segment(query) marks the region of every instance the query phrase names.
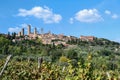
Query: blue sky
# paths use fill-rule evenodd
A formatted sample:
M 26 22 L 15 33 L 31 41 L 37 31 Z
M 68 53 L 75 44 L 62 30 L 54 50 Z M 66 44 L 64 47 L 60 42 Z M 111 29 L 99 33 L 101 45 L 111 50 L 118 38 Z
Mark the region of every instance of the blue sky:
M 39 32 L 40 32 L 40 29 L 43 28 L 45 33 L 46 32 L 51 31 L 52 33 L 59 34 L 70 35 L 78 37 L 80 37 L 80 35 L 92 35 L 101 38 L 105 38 L 116 41 L 120 42 L 120 9 L 119 11 L 120 5 L 120 0 L 0 0 L 0 33 L 14 32 L 15 31 L 16 32 L 20 31 L 20 29 L 24 27 L 25 29 L 27 24 L 31 24 L 32 28 L 37 27 Z

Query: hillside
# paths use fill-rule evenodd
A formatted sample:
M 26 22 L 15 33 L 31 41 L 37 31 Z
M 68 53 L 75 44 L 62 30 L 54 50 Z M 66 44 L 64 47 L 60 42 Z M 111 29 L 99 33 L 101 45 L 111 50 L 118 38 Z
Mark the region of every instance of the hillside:
M 50 52 L 53 48 L 53 50 L 58 49 L 67 49 L 72 46 L 74 47 L 72 48 L 80 48 L 84 50 L 85 49 L 86 49 L 88 53 L 89 49 L 90 51 L 94 51 L 107 50 L 111 52 L 116 52 L 116 53 L 118 52 L 119 54 L 120 50 L 120 43 L 108 40 L 108 39 L 93 37 L 95 38 L 91 41 L 87 40 L 83 40 L 79 38 L 72 36 L 73 37 L 69 39 L 64 41 L 64 39 L 52 39 L 51 44 L 47 43 L 49 44 L 46 43 L 45 45 L 42 41 L 41 38 L 31 39 L 24 39 L 26 38 L 21 36 L 19 37 L 15 36 L 14 32 L 12 35 L 10 35 L 0 34 L 0 46 L 1 48 L 0 53 L 3 54 L 7 54 L 22 55 L 23 53 L 34 54 L 38 54 L 42 53 L 42 50 L 43 52 L 45 48 L 49 48 L 48 51 L 48 53 L 50 49 Z M 57 44 L 57 45 L 54 43 L 59 42 L 61 41 L 66 43 L 66 45 L 61 43 Z M 44 36 L 43 38 L 45 39 Z M 12 48 L 12 52 L 11 50 Z
M 55 46 L 54 41 L 61 41 L 59 40 L 53 40 L 53 43 L 51 44 L 43 44 L 40 38 L 33 39 L 29 40 L 30 39 L 24 39 L 24 37 L 23 36 L 19 37 L 17 37 L 18 41 L 15 41 L 16 37 L 13 35 L 5 35 L 1 34 L 0 37 L 0 55 L 1 61 L 0 59 L 1 66 L 0 64 L 0 69 L 2 69 L 2 65 L 4 60 L 7 55 L 12 54 L 12 58 L 11 62 L 15 62 L 14 63 L 10 63 L 14 65 L 14 67 L 22 66 L 21 63 L 21 62 L 25 62 L 23 64 L 25 64 L 27 68 L 23 67 L 23 71 L 24 69 L 28 70 L 27 69 L 31 70 L 31 68 L 29 68 L 26 61 L 30 60 L 31 62 L 32 60 L 31 65 L 33 67 L 35 67 L 38 58 L 41 57 L 42 57 L 45 62 L 46 66 L 50 61 L 51 65 L 51 66 L 56 65 L 69 67 L 69 61 L 72 66 L 72 67 L 76 67 L 76 69 L 80 69 L 78 68 L 78 64 L 80 61 L 82 67 L 80 68 L 87 70 L 86 68 L 87 68 L 86 64 L 90 63 L 93 71 L 98 72 L 96 75 L 103 76 L 101 75 L 107 74 L 105 73 L 111 71 L 113 72 L 109 74 L 113 75 L 118 76 L 120 68 L 119 62 L 120 60 L 120 43 L 119 43 L 102 38 L 97 38 L 95 37 L 93 41 L 82 40 L 79 38 L 72 39 L 67 41 L 66 44 L 68 45 L 60 44 L 56 45 Z M 91 75 L 91 76 L 95 74 L 93 73 L 92 73 L 88 71 L 88 73 L 83 73 L 86 74 L 90 73 Z M 66 74 L 61 76 L 64 76 L 68 74 L 66 73 L 64 73 Z M 100 77 L 103 79 L 107 79 L 108 78 L 104 78 Z M 27 72 L 31 74 L 33 72 Z M 6 74 L 7 73 L 2 74 L 5 76 Z M 100 73 L 102 70 L 103 72 L 104 73 Z M 75 68 L 70 68 L 71 70 Z M 19 76 L 23 76 L 25 75 L 21 75 Z M 60 70 L 58 67 L 59 71 L 60 71 L 61 67 Z M 38 72 L 34 73 L 37 74 L 37 73 Z M 18 77 L 17 74 L 16 77 Z M 9 71 L 9 66 L 8 69 Z M 54 68 L 49 68 L 52 69 Z M 11 75 L 13 76 L 12 73 Z M 18 65 L 16 65 L 17 63 Z M 45 72 L 44 74 L 46 74 Z M 32 74 L 31 76 L 33 76 Z M 33 79 L 35 79 L 34 77 Z M 9 65 L 10 67 L 10 64 Z M 71 74 L 72 76 L 72 73 Z M 89 77 L 90 79 L 90 76 Z

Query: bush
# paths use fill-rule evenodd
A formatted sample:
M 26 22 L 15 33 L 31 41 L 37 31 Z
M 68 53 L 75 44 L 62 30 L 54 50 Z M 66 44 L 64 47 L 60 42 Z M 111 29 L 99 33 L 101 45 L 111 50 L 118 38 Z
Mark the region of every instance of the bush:
M 59 62 L 67 62 L 68 60 L 68 58 L 64 56 L 61 56 L 59 60 Z

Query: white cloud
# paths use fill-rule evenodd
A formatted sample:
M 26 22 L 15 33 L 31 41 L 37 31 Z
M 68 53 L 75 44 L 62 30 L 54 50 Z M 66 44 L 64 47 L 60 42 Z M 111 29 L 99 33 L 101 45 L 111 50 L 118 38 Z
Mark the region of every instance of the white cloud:
M 113 14 L 112 17 L 113 19 L 117 19 L 119 16 L 117 14 Z
M 27 28 L 28 25 L 25 23 L 24 23 L 20 25 L 22 28 Z
M 38 7 L 34 7 L 30 10 L 23 9 L 19 9 L 19 13 L 18 16 L 26 17 L 27 16 L 33 16 L 39 19 L 44 19 L 42 20 L 46 23 L 59 23 L 61 21 L 62 17 L 62 16 L 58 14 L 54 14 L 51 9 L 47 8 L 49 7 L 44 7 L 36 6 Z
M 116 19 L 120 17 L 116 14 L 111 12 L 112 11 L 106 10 L 105 9 L 105 14 L 109 15 L 112 19 Z
M 103 19 L 100 14 L 99 14 L 97 9 L 84 9 L 76 13 L 75 18 L 77 20 L 81 22 L 85 22 L 90 23 L 102 21 Z
M 107 10 L 105 10 L 105 14 L 110 15 L 111 13 L 111 11 Z
M 71 17 L 69 21 L 72 25 L 74 22 L 73 23 L 74 19 L 72 18 Z
M 8 31 L 11 32 L 17 32 L 18 33 L 22 28 L 27 29 L 27 24 L 24 23 L 24 24 L 19 25 L 19 27 L 12 27 L 8 28 Z
M 12 27 L 7 30 L 10 32 L 19 32 L 21 28 L 19 27 L 13 27 L 15 28 Z

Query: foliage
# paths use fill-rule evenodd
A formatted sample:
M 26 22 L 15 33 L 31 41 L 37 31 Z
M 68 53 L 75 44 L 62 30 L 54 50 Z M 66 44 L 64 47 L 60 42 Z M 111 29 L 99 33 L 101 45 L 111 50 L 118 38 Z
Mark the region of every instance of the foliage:
M 57 45 L 57 46 L 54 44 L 42 44 L 41 40 L 37 38 L 34 40 L 26 40 L 28 39 L 22 40 L 24 37 L 25 36 L 19 37 L 17 37 L 16 41 L 13 41 L 14 38 L 16 38 L 16 34 L 14 33 L 11 35 L 6 36 L 4 35 L 0 35 L 0 70 L 2 69 L 4 62 L 5 64 L 5 59 L 7 55 L 12 54 L 13 56 L 12 60 L 11 60 L 3 74 L 0 80 L 47 80 L 109 80 L 114 79 L 119 80 L 120 68 L 120 44 L 116 42 L 110 41 L 106 39 L 100 38 L 94 38 L 96 39 L 92 42 L 88 41 L 82 41 L 79 39 L 74 39 L 70 41 L 66 42 L 70 45 L 66 47 L 62 44 Z M 42 57 L 44 61 L 43 62 L 41 66 L 42 67 L 38 69 L 37 59 L 38 57 Z
M 78 61 L 77 64 L 79 66 L 74 67 L 72 66 L 71 61 L 72 60 L 68 60 L 68 65 L 66 66 L 60 66 L 60 65 L 49 62 L 43 61 L 42 65 L 41 63 L 41 68 L 38 68 L 37 65 L 37 61 L 30 61 L 28 62 L 27 60 L 21 61 L 11 60 L 8 64 L 6 69 L 3 74 L 0 78 L 2 80 L 7 80 L 5 79 L 10 80 L 109 80 L 107 79 L 112 80 L 110 79 L 114 80 L 114 79 L 118 80 L 120 75 L 119 75 L 120 73 L 118 71 L 108 70 L 105 71 L 105 70 L 96 69 L 92 61 L 92 56 L 90 53 L 87 57 L 87 61 L 86 59 L 84 63 L 81 63 L 81 61 Z M 5 60 L 0 60 L 0 68 L 1 70 L 3 66 L 2 65 L 4 64 Z
M 59 60 L 59 62 L 67 62 L 68 60 L 69 59 L 64 56 L 61 56 Z

